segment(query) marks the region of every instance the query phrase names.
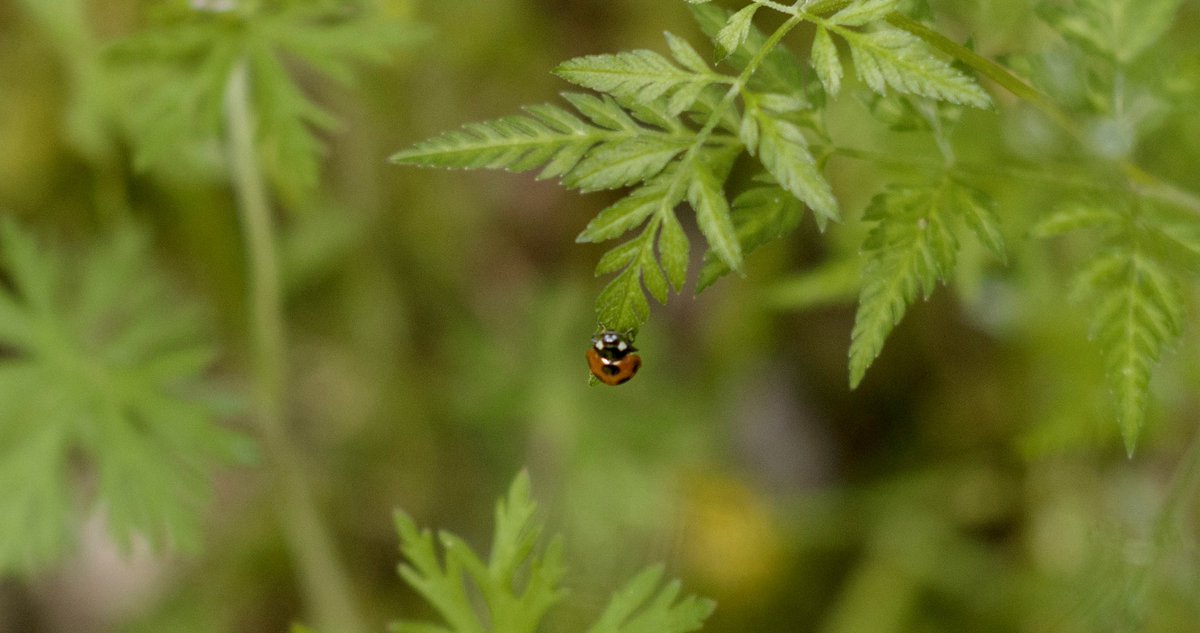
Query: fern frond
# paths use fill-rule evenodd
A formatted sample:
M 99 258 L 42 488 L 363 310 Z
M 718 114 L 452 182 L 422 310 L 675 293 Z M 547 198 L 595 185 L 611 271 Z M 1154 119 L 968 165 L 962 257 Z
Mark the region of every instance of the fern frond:
M 600 144 L 587 154 L 562 180 L 564 185 L 584 191 L 618 188 L 644 181 L 658 174 L 675 158 L 690 146 L 690 141 L 650 136 L 641 136 L 621 141 Z
M 673 210 L 664 206 L 659 206 L 659 212 L 661 219 L 661 226 L 658 241 L 658 249 L 662 267 L 672 287 L 679 293 L 686 280 L 686 276 L 689 262 L 690 244 L 685 232 Z
M 675 60 L 688 69 L 699 74 L 706 74 L 712 72 L 710 66 L 701 55 L 686 40 L 675 35 L 669 32 L 665 32 L 664 35 L 667 40 L 669 48 Z
M 648 218 L 657 213 L 668 212 L 683 199 L 682 189 L 672 190 L 674 168 L 646 183 L 609 207 L 600 212 L 576 238 L 577 242 L 596 242 L 615 238 L 639 226 Z
M 849 45 L 857 76 L 874 91 L 884 95 L 889 87 L 899 92 L 981 108 L 990 108 L 991 99 L 975 80 L 963 74 L 946 62 L 936 56 L 932 49 L 919 38 L 905 31 L 885 26 L 869 31 L 857 31 L 833 24 L 828 27 L 844 38 Z
M 1003 264 L 1007 260 L 1007 248 L 993 200 L 982 192 L 955 181 L 951 187 L 952 208 L 958 217 L 962 219 L 970 230 L 974 233 L 978 241 L 984 246 Z
M 875 223 L 862 247 L 867 257 L 850 349 L 850 381 L 852 389 L 857 385 L 880 352 L 887 337 L 919 294 L 928 299 L 939 282 L 947 282 L 956 265 L 961 233 L 967 229 L 1000 260 L 1006 257 L 1004 241 L 991 201 L 983 194 L 947 176 L 938 183 L 925 186 L 894 187 L 874 197 L 863 218 Z
M 728 20 L 715 35 L 714 40 L 718 46 L 718 59 L 728 56 L 730 52 L 735 51 L 743 45 L 749 36 L 753 23 L 753 17 L 761 5 L 755 4 L 749 4 L 731 15 Z
M 758 156 L 763 165 L 784 189 L 809 206 L 821 221 L 838 221 L 840 217 L 837 203 L 830 186 L 822 174 L 816 160 L 809 151 L 807 141 L 798 126 L 778 116 L 758 116 L 759 137 Z
M 795 197 L 775 184 L 762 184 L 749 189 L 737 196 L 732 205 L 731 215 L 742 251 L 747 255 L 769 242 L 793 231 L 799 224 L 803 216 L 803 207 Z M 711 251 L 706 253 L 697 283 L 698 293 L 732 270 Z
M 677 115 L 690 107 L 704 88 L 715 83 L 731 80 L 709 70 L 698 72 L 694 68 L 682 69 L 658 53 L 644 49 L 612 54 L 591 55 L 572 59 L 562 63 L 552 72 L 566 81 L 631 102 L 647 104 L 668 96 L 668 110 L 671 115 Z M 681 53 L 677 38 L 667 37 L 677 55 Z M 685 63 L 692 66 L 695 60 L 688 52 L 681 52 Z
M 596 299 L 597 313 L 597 322 L 607 328 L 623 331 L 635 331 L 649 318 L 649 305 L 641 285 L 642 265 L 630 265 L 606 285 Z
M 428 167 L 504 169 L 519 172 L 546 165 L 539 175 L 540 179 L 560 177 L 564 185 L 587 191 L 624 186 L 649 179 L 662 170 L 674 157 L 687 148 L 693 136 L 683 128 L 673 132 L 652 129 L 635 122 L 624 109 L 610 99 L 567 93 L 566 97 L 591 123 L 586 122 L 563 109 L 549 104 L 525 108 L 530 116 L 520 115 L 466 125 L 461 129 L 421 142 L 392 156 L 392 162 Z
M 1127 452 L 1132 455 L 1145 422 L 1151 374 L 1164 352 L 1180 338 L 1184 321 L 1186 301 L 1179 271 L 1200 271 L 1200 224 L 1192 214 L 1146 205 L 1123 205 L 1105 201 L 1074 201 L 1055 211 L 1035 225 L 1034 235 L 1051 236 L 1090 229 L 1099 231 L 1103 237 L 1102 246 L 1074 277 L 1072 296 L 1093 305 L 1090 338 L 1101 348 L 1107 381 L 1116 402 L 1118 422 Z
M 843 74 L 843 70 L 836 45 L 826 28 L 819 25 L 815 32 L 811 55 L 811 64 L 816 74 L 827 94 L 835 96 L 839 93 Z
M 715 607 L 715 603 L 693 595 L 677 600 L 680 589 L 679 581 L 673 581 L 662 586 L 663 567 L 658 565 L 646 569 L 632 579 L 621 589 L 615 593 L 610 603 L 598 620 L 586 633 L 639 633 L 644 632 L 685 633 L 699 629 Z
M 958 246 L 943 209 L 940 188 L 893 188 L 874 197 L 863 219 L 876 222 L 863 247 L 868 260 L 863 271 L 863 285 L 851 337 L 850 358 L 850 385 L 856 387 L 881 350 L 888 335 L 920 293 L 927 299 L 939 281 L 945 281 L 954 266 Z
M 1119 423 L 1127 450 L 1131 455 L 1145 420 L 1151 372 L 1165 350 L 1179 338 L 1183 322 L 1185 302 L 1180 285 L 1164 266 L 1135 246 L 1109 249 L 1091 262 L 1080 274 L 1080 283 L 1097 304 L 1092 323 L 1092 337 L 1100 347 L 1104 356 L 1106 373 L 1117 402 Z
M 805 84 L 800 68 L 790 50 L 784 44 L 778 44 L 766 52 L 747 85 L 750 89 L 758 92 L 786 94 L 800 92 Z M 735 50 L 725 51 L 729 55 L 723 60 L 739 72 L 745 69 L 766 44 L 767 36 L 751 23 L 746 30 L 745 37 Z M 722 28 L 729 23 L 733 13 L 723 8 L 710 4 L 698 4 L 690 7 L 694 17 L 705 35 L 714 40 Z
M 691 178 L 687 193 L 688 201 L 696 213 L 697 223 L 709 246 L 716 256 L 732 270 L 741 272 L 743 258 L 740 244 L 730 216 L 729 204 L 723 189 L 724 180 L 728 172 L 728 167 L 721 168 L 708 159 L 708 154 L 702 154 L 693 162 Z
M 395 622 L 389 629 L 394 633 L 480 633 L 484 631 L 531 633 L 538 630 L 547 612 L 567 595 L 561 584 L 565 571 L 563 542 L 556 536 L 543 546 L 544 525 L 536 516 L 537 507 L 531 496 L 528 474 L 522 471 L 513 482 L 506 497 L 497 504 L 492 550 L 486 562 L 462 539 L 446 531 L 438 534 L 443 547 L 440 558 L 431 531 L 419 529 L 409 516 L 397 511 L 395 521 L 405 560 L 398 573 L 435 608 L 446 624 L 412 621 Z M 697 629 L 713 610 L 713 602 L 694 596 L 679 597 L 679 581 L 663 582 L 662 567 L 651 567 L 638 575 L 615 594 L 589 633 L 685 633 Z M 475 606 L 476 596 L 481 604 L 479 610 Z
M 829 23 L 847 26 L 862 26 L 882 19 L 895 10 L 899 0 L 864 0 L 852 3 L 826 19 Z
M 622 271 L 608 283 L 597 298 L 597 321 L 607 328 L 622 331 L 636 331 L 649 317 L 649 304 L 643 289 L 643 284 L 660 303 L 666 301 L 668 293 L 666 278 L 654 254 L 654 238 L 661 224 L 661 216 L 655 216 L 642 231 L 640 235 L 611 250 L 602 257 L 596 268 L 596 276 Z
M 535 116 L 510 116 L 490 121 L 467 124 L 463 128 L 418 143 L 393 155 L 390 160 L 395 163 L 431 167 L 478 169 L 505 169 L 518 172 L 530 170 L 548 162 L 555 166 L 546 177 L 558 176 L 570 171 L 592 146 L 605 141 L 619 141 L 637 137 L 636 127 L 616 130 L 593 128 L 556 106 L 545 105 L 526 109 Z

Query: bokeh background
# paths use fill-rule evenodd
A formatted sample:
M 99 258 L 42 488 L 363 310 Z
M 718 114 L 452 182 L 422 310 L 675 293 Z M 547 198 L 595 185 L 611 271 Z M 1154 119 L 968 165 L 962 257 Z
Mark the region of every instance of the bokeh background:
M 805 273 L 858 248 L 861 208 L 894 174 L 862 162 L 835 158 L 827 170 L 849 219 L 823 236 L 813 224 L 750 257 L 746 278 L 730 277 L 696 297 L 690 287 L 654 312 L 637 339 L 645 364 L 637 379 L 619 388 L 589 387 L 583 355 L 594 329 L 593 301 L 605 281 L 591 274 L 604 246 L 575 244 L 574 237 L 616 194 L 579 195 L 528 175 L 431 171 L 390 166 L 390 152 L 466 122 L 511 114 L 524 104 L 554 101 L 569 87 L 548 72 L 570 56 L 640 48 L 663 49 L 666 29 L 708 51 L 683 2 L 672 0 L 432 0 L 393 4 L 395 11 L 428 28 L 431 36 L 346 86 L 300 74 L 304 88 L 343 122 L 329 134 L 319 194 L 279 214 L 286 282 L 289 423 L 369 623 L 431 613 L 398 578 L 393 508 L 487 548 L 495 500 L 519 470 L 527 468 L 547 523 L 567 541 L 570 595 L 545 630 L 583 630 L 622 581 L 659 560 L 692 591 L 719 603 L 705 630 L 718 632 L 1200 631 L 1200 567 L 1196 549 L 1197 432 L 1200 367 L 1193 327 L 1157 374 L 1148 426 L 1135 456 L 1126 458 L 1082 308 L 1067 299 L 1066 281 L 1081 252 L 1035 243 L 1019 230 L 1055 200 L 1050 188 L 1000 172 L 982 178 L 1000 203 L 1013 251 L 1007 267 L 980 255 L 960 284 L 914 306 L 859 389 L 847 389 L 846 359 L 858 273 L 852 264 L 815 278 Z M 128 220 L 151 228 L 159 264 L 211 307 L 224 354 L 213 375 L 236 389 L 249 375 L 244 266 L 233 196 L 221 179 L 138 173 L 125 146 L 98 154 L 83 147 L 66 117 L 78 86 L 70 80 L 82 51 L 28 2 L 0 2 L 0 208 L 42 233 L 86 240 Z M 247 465 L 219 471 L 204 551 L 196 556 L 116 551 L 95 518 L 85 521 L 78 549 L 60 565 L 33 575 L 0 579 L 0 632 L 9 633 L 280 631 L 306 615 L 262 468 Z M 993 57 L 1032 55 L 1061 46 L 1025 2 L 932 2 L 944 32 Z M 958 151 L 986 165 L 1067 157 L 1072 148 L 1020 105 L 998 94 L 999 111 L 964 115 Z M 832 122 L 837 142 L 894 153 L 933 152 L 928 141 L 886 133 L 848 91 Z M 1197 163 L 1194 119 L 1164 117 L 1145 156 L 1188 186 L 1172 165 Z M 86 2 L 95 43 L 132 31 L 147 2 Z M 1197 7 L 1187 2 L 1165 47 L 1177 54 L 1197 34 Z M 253 435 L 253 426 L 236 416 L 226 423 Z

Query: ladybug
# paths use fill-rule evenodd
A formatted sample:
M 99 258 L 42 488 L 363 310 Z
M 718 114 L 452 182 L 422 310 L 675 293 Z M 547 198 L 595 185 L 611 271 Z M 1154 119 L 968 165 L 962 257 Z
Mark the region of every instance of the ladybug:
M 613 386 L 622 384 L 634 377 L 641 365 L 641 359 L 630 342 L 627 336 L 611 330 L 606 330 L 592 338 L 593 345 L 588 349 L 586 354 L 590 371 L 601 382 Z

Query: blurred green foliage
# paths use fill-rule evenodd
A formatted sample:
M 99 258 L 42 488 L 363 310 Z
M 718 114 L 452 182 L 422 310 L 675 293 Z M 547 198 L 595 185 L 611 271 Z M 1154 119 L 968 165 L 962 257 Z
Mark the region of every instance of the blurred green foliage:
M 367 7 L 382 21 L 423 24 L 435 33 L 422 45 L 371 58 L 352 85 L 328 80 L 319 62 L 287 52 L 271 52 L 295 87 L 283 102 L 293 114 L 315 104 L 339 126 L 294 128 L 305 156 L 267 142 L 263 162 L 276 188 L 288 326 L 287 428 L 302 452 L 322 516 L 332 526 L 367 623 L 429 619 L 433 615 L 396 573 L 398 538 L 388 518 L 393 508 L 459 535 L 478 552 L 490 541 L 492 502 L 524 466 L 552 532 L 562 532 L 570 597 L 547 617 L 546 630 L 584 630 L 602 613 L 613 589 L 655 560 L 717 606 L 707 631 L 1193 631 L 1200 620 L 1197 412 L 1200 363 L 1195 330 L 1185 318 L 1149 381 L 1145 423 L 1134 458 L 1126 457 L 1103 355 L 1087 336 L 1101 310 L 1067 296 L 1078 271 L 1098 253 L 1117 254 L 1105 229 L 1042 240 L 1024 231 L 1074 198 L 1112 202 L 1113 161 L 1128 160 L 1185 190 L 1194 190 L 1200 130 L 1192 106 L 1200 95 L 1200 9 L 1183 2 L 929 2 L 939 31 L 1028 78 L 1078 123 L 1080 139 L 984 81 L 997 102 L 995 111 L 942 111 L 958 166 L 994 201 L 1008 251 L 1005 264 L 965 238 L 949 286 L 912 305 L 856 391 L 847 390 L 847 360 L 869 200 L 889 183 L 925 181 L 941 154 L 905 101 L 876 98 L 847 71 L 826 123 L 840 151 L 824 165 L 844 221 L 821 233 L 812 221 L 748 256 L 745 274 L 655 310 L 636 341 L 646 364 L 637 379 L 617 389 L 589 388 L 583 354 L 592 333 L 600 247 L 573 241 L 614 196 L 567 192 L 524 175 L 406 170 L 386 164 L 394 150 L 471 121 L 502 117 L 526 103 L 551 102 L 564 85 L 549 72 L 567 58 L 640 49 L 670 54 L 660 32 L 675 32 L 707 57 L 711 49 L 682 2 L 513 0 L 310 4 Z M 134 309 L 140 283 L 168 284 L 182 298 L 131 322 L 168 330 L 176 310 L 206 303 L 212 334 L 187 337 L 220 348 L 202 383 L 222 394 L 245 389 L 248 363 L 244 269 L 235 204 L 225 179 L 219 127 L 177 117 L 170 136 L 133 127 L 169 94 L 137 87 L 181 72 L 110 46 L 129 37 L 168 37 L 152 13 L 170 2 L 25 1 L 0 5 L 0 206 L 33 236 L 36 261 L 56 261 L 68 279 L 87 278 L 90 256 L 68 257 L 48 244 L 80 245 L 79 253 L 103 253 L 138 224 L 153 238 L 133 264 L 106 275 L 115 308 Z M 0 532 L 23 535 L 20 556 L 39 554 L 43 540 L 78 531 L 80 539 L 53 568 L 0 580 L 0 632 L 142 632 L 279 631 L 309 617 L 263 464 L 219 465 L 205 514 L 181 493 L 199 554 L 150 553 L 137 537 L 126 554 L 92 520 L 106 481 L 83 450 L 58 461 L 56 492 L 26 498 L 60 509 L 70 524 L 14 526 L 16 486 L 0 491 Z M 52 466 L 9 438 L 66 427 L 41 418 L 0 421 L 0 454 Z M 50 377 L 32 384 L 3 383 L 5 411 L 28 397 L 53 404 L 65 383 Z M 5 247 L 4 294 L 28 302 L 10 247 Z M 250 425 L 226 407 L 206 429 L 221 436 Z M 1097 39 L 1127 15 L 1139 28 L 1114 48 Z M 204 446 L 189 442 L 181 455 L 151 449 L 152 462 L 199 459 Z M 0 364 L 40 358 L 5 338 Z M 813 31 L 798 30 L 786 39 L 790 50 L 809 52 Z M 148 140 L 167 169 L 138 170 Z M 1195 283 L 1182 276 L 1177 293 L 1195 315 Z M 731 181 L 749 184 L 754 171 L 735 163 Z M 1149 242 L 1164 267 L 1187 264 Z M 62 308 L 55 317 L 69 324 L 89 313 Z M 779 19 L 760 9 L 754 23 L 766 27 Z M 682 222 L 694 244 L 703 239 L 696 225 Z M 162 485 L 185 470 L 138 482 Z M 750 220 L 734 228 L 752 238 L 758 230 Z M 344 32 L 330 46 L 358 43 Z

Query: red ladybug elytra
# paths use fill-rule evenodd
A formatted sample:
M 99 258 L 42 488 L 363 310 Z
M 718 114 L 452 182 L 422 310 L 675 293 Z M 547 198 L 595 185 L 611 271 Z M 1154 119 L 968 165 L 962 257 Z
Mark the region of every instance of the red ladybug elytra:
M 641 365 L 641 359 L 626 336 L 614 331 L 607 330 L 593 338 L 593 345 L 588 350 L 586 354 L 590 371 L 601 382 L 613 386 L 622 384 L 634 377 Z

